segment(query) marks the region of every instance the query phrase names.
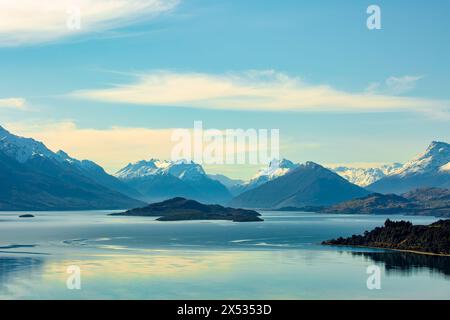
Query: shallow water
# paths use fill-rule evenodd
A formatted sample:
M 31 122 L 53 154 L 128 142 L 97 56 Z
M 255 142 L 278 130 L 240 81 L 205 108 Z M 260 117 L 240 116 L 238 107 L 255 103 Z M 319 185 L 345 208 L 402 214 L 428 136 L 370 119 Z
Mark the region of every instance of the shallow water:
M 86 211 L 82 212 L 37 212 L 34 219 L 19 219 L 20 212 L 0 213 L 0 298 L 11 299 L 243 299 L 450 299 L 450 258 L 429 256 L 378 250 L 329 247 L 320 245 L 323 240 L 362 232 L 384 223 L 387 216 L 348 215 L 332 215 L 286 212 L 262 212 L 265 221 L 261 223 L 237 223 L 217 221 L 175 222 L 157 222 L 154 218 L 138 217 L 108 216 L 106 211 Z M 367 289 L 367 266 L 375 265 L 381 267 L 381 290 Z M 66 284 L 68 266 L 79 266 L 81 271 L 81 290 L 68 290 Z M 432 217 L 414 217 L 390 216 L 392 220 L 406 219 L 418 224 L 427 224 L 437 220 Z

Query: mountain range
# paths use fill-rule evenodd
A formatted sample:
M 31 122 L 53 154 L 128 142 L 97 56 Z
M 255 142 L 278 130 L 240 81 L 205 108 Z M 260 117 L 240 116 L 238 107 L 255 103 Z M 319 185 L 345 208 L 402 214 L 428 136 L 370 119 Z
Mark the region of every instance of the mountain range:
M 368 195 L 368 191 L 358 186 L 351 183 L 332 171 L 321 166 L 313 162 L 306 162 L 289 171 L 281 176 L 243 193 L 233 199 L 230 205 L 235 207 L 256 208 L 273 208 L 294 207 L 315 206 L 328 205 Z
M 0 210 L 75 210 L 98 209 L 116 209 L 134 207 L 143 203 L 124 194 L 134 194 L 134 191 L 117 179 L 108 175 L 101 167 L 90 161 L 79 161 L 70 157 L 62 151 L 55 153 L 50 150 L 42 143 L 29 138 L 25 138 L 14 135 L 0 126 Z
M 364 168 L 357 167 L 341 166 L 329 168 L 351 182 L 362 187 L 366 187 L 371 184 L 393 173 L 397 170 L 401 168 L 403 165 L 399 163 L 395 163 L 391 164 L 385 164 L 378 167 L 374 167 Z
M 220 182 L 209 177 L 200 165 L 188 160 L 170 161 L 163 161 L 154 159 L 147 161 L 143 160 L 135 163 L 129 164 L 115 174 L 115 177 L 134 189 L 143 195 L 143 199 L 148 202 L 154 202 L 161 201 L 176 197 L 183 197 L 207 203 L 227 203 L 232 197 L 230 191 Z
M 440 188 L 450 188 L 450 145 L 447 143 L 434 141 L 429 146 L 426 151 L 405 164 L 399 169 L 377 181 L 367 186 L 368 190 L 381 193 L 394 193 L 399 194 L 407 192 L 414 189 L 421 188 L 435 187 Z
M 267 167 L 262 169 L 249 181 L 235 180 L 222 175 L 208 175 L 201 165 L 188 160 L 168 161 L 153 159 L 129 164 L 113 175 L 108 174 L 100 165 L 88 160 L 79 160 L 71 157 L 63 151 L 53 152 L 42 143 L 30 138 L 19 137 L 0 127 L 0 210 L 51 210 L 124 209 L 141 206 L 146 202 L 156 202 L 178 197 L 183 197 L 206 203 L 226 204 L 236 207 L 261 208 L 274 208 L 336 205 L 341 202 L 363 197 L 375 192 L 381 194 L 392 193 L 401 194 L 417 188 L 450 188 L 450 145 L 444 142 L 432 142 L 425 152 L 403 165 L 397 164 L 365 169 L 347 167 L 327 168 L 313 162 L 298 164 L 286 159 L 271 161 Z

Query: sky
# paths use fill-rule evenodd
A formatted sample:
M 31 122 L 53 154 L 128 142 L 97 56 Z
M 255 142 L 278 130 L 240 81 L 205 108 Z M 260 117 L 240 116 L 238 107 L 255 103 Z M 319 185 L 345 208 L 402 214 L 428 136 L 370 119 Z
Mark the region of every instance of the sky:
M 62 149 L 74 157 L 96 161 L 112 174 L 130 162 L 153 158 L 170 159 L 173 143 L 170 136 L 176 128 L 193 128 L 195 121 L 202 121 L 204 129 L 280 129 L 280 156 L 296 162 L 313 161 L 326 165 L 339 164 L 367 166 L 406 161 L 422 151 L 434 140 L 450 141 L 450 1 L 348 1 L 320 0 L 316 1 L 192 0 L 0 0 L 0 125 L 14 133 L 41 140 L 54 151 Z M 255 165 L 205 165 L 208 172 L 223 173 L 236 178 L 248 178 L 255 173 Z M 381 29 L 371 30 L 367 28 L 367 8 L 374 3 L 381 9 Z

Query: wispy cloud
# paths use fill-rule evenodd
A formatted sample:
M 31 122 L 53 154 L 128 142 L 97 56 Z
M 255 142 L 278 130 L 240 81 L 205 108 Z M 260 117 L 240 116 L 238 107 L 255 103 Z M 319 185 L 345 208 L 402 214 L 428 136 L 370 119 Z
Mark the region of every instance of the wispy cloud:
M 384 83 L 376 82 L 370 84 L 367 89 L 367 92 L 374 94 L 387 94 L 394 95 L 403 94 L 411 91 L 416 88 L 417 82 L 423 78 L 423 76 L 413 76 L 408 75 L 399 77 L 391 76 L 385 80 Z
M 0 108 L 20 109 L 22 110 L 26 109 L 27 104 L 25 99 L 23 98 L 13 97 L 11 98 L 0 98 Z
M 29 0 L 0 0 L 0 46 L 11 46 L 52 41 L 76 35 L 92 33 L 99 33 L 119 28 L 131 23 L 151 18 L 161 13 L 169 11 L 177 6 L 180 0 L 47 0 L 43 1 Z M 69 28 L 70 22 L 79 15 L 80 29 Z
M 297 77 L 293 77 L 274 71 L 251 71 L 240 73 L 231 73 L 219 75 L 199 73 L 178 73 L 166 71 L 151 72 L 137 75 L 135 83 L 118 85 L 110 88 L 84 90 L 71 93 L 74 97 L 114 103 L 125 103 L 152 106 L 172 106 L 214 109 L 284 111 L 378 111 L 401 110 L 445 110 L 450 105 L 450 101 L 439 101 L 430 99 L 406 97 L 368 92 L 349 92 L 336 89 L 328 85 L 315 85 L 306 83 Z
M 5 128 L 15 134 L 36 139 L 43 142 L 53 151 L 64 150 L 72 156 L 81 159 L 87 159 L 92 160 L 102 165 L 110 172 L 114 172 L 131 162 L 152 158 L 169 158 L 172 146 L 171 141 L 172 129 L 158 129 L 140 128 L 114 127 L 102 129 L 88 128 L 81 128 L 71 121 L 61 121 L 63 122 L 43 123 L 37 125 L 30 122 L 12 122 L 3 124 Z

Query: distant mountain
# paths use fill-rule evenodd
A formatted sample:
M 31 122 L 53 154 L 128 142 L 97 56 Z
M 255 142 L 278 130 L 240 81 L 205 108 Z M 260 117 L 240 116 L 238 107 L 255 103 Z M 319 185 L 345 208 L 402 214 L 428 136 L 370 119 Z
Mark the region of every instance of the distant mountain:
M 96 164 L 89 162 L 81 162 L 68 156 L 63 152 L 54 153 L 42 143 L 29 138 L 25 138 L 14 135 L 0 126 L 0 210 L 71 210 L 94 209 L 116 209 L 133 207 L 143 203 L 104 186 L 92 176 L 92 167 Z M 98 174 L 106 181 L 105 174 Z M 90 167 L 91 169 L 82 168 L 82 166 Z M 122 185 L 119 180 L 118 186 Z
M 362 168 L 343 166 L 335 167 L 331 169 L 352 183 L 353 183 L 362 187 L 365 187 L 381 179 L 386 176 L 391 174 L 402 167 L 402 164 L 398 163 L 396 163 L 389 165 L 383 165 L 378 167 L 366 168 Z
M 410 209 L 414 209 L 415 205 L 403 197 L 393 194 L 384 195 L 375 193 L 364 197 L 350 200 L 319 210 L 324 213 L 349 214 L 394 214 L 407 213 Z
M 430 188 L 423 188 L 421 189 L 416 189 L 401 195 L 405 198 L 411 201 L 420 202 L 425 202 L 446 201 L 450 207 L 450 189 Z
M 242 193 L 244 186 L 245 182 L 244 180 L 236 179 L 232 179 L 224 175 L 218 174 L 209 174 L 208 177 L 219 182 L 225 186 L 228 189 L 232 196 L 236 196 L 241 193 Z
M 140 161 L 136 163 L 130 164 L 117 172 L 115 176 L 128 185 L 141 193 L 146 201 L 155 202 L 165 200 L 176 197 L 184 197 L 208 203 L 224 203 L 230 200 L 232 196 L 226 187 L 220 182 L 210 178 L 205 172 L 202 166 L 191 161 L 184 160 L 176 161 L 163 161 L 155 159 L 148 161 Z
M 399 169 L 387 176 L 374 183 L 370 184 L 366 189 L 381 193 L 394 193 L 399 194 L 407 192 L 414 189 L 431 187 L 444 188 L 450 188 L 450 172 L 449 168 L 450 158 L 450 144 L 436 141 L 431 143 L 425 152 L 414 159 L 408 162 Z
M 371 194 L 365 197 L 354 199 L 324 208 L 317 210 L 319 212 L 325 213 L 348 214 L 397 214 L 420 215 L 426 215 L 444 217 L 450 217 L 450 190 L 446 189 L 429 188 L 417 189 L 402 195 L 390 194 Z
M 235 207 L 258 208 L 275 208 L 292 207 L 321 206 L 333 204 L 367 195 L 369 192 L 364 189 L 349 182 L 337 174 L 313 162 L 307 162 L 291 170 L 287 173 L 277 178 L 265 183 L 254 189 L 247 191 L 236 197 L 231 201 L 231 205 Z
M 154 203 L 142 208 L 137 208 L 121 213 L 114 213 L 110 215 L 137 216 L 145 216 L 160 217 L 156 220 L 163 221 L 201 220 L 230 220 L 236 222 L 254 222 L 263 221 L 260 217 L 261 215 L 255 211 L 249 210 L 228 208 L 218 205 L 206 205 L 193 200 L 192 200 L 179 197 L 167 200 L 158 203 Z

